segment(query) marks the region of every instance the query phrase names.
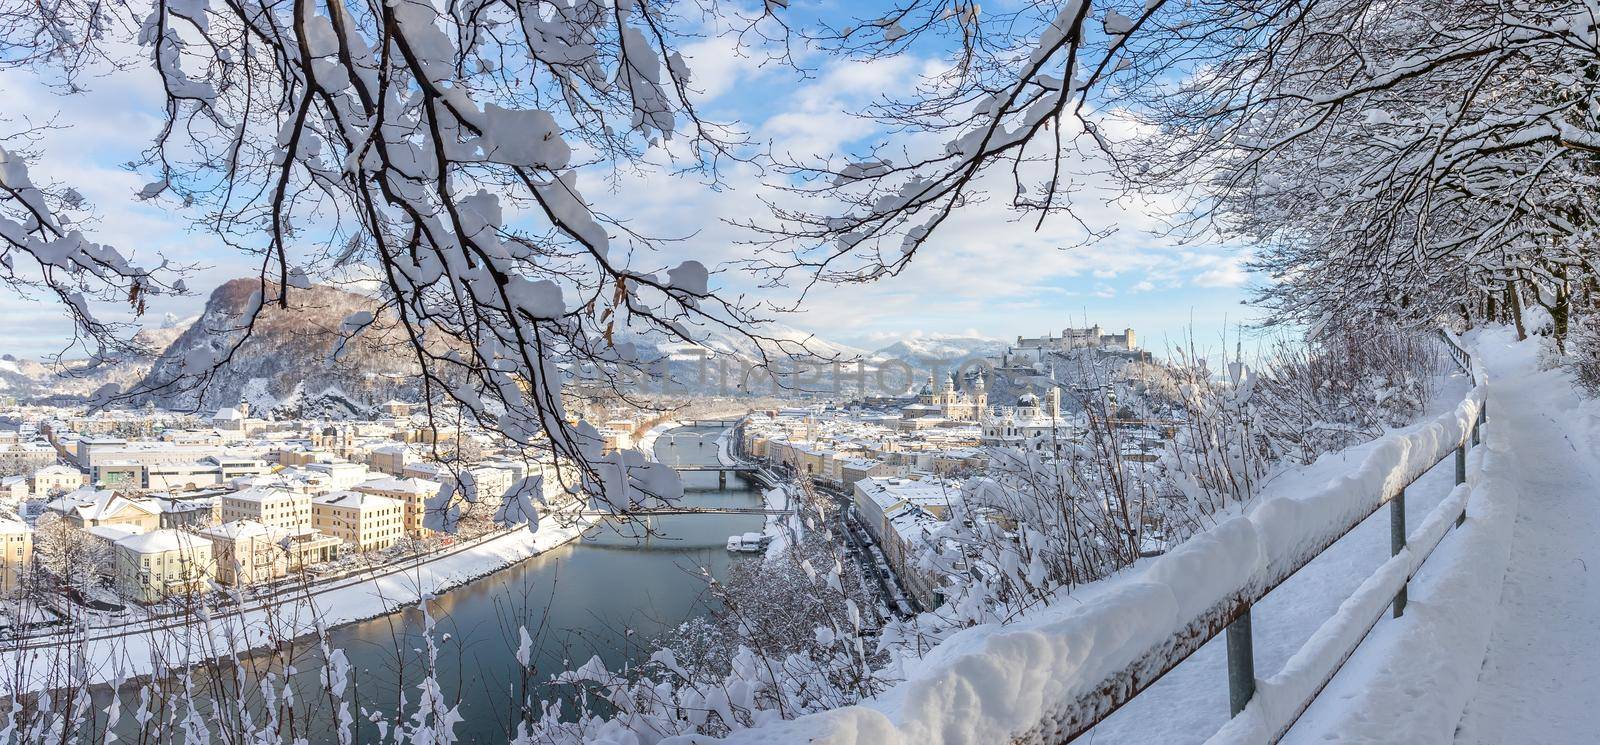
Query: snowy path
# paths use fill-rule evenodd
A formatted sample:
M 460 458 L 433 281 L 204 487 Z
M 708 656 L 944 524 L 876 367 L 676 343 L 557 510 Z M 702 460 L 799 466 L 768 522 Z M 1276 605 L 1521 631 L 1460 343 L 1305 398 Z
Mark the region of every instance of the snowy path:
M 1494 337 L 1481 353 L 1491 378 L 1489 415 L 1501 422 L 1521 466 L 1522 495 L 1501 599 L 1477 690 L 1461 721 L 1456 742 L 1468 744 L 1594 742 L 1600 735 L 1600 582 L 1600 437 L 1600 416 L 1593 401 L 1583 405 L 1563 372 L 1537 372 L 1530 344 L 1512 348 L 1503 337 Z
M 1276 673 L 1367 576 L 1390 556 L 1390 537 L 1387 510 L 1380 510 L 1257 604 L 1253 612 L 1256 673 L 1263 678 Z M 1204 744 L 1229 718 L 1229 709 L 1224 636 L 1218 636 L 1140 695 L 1076 741 L 1093 745 Z M 1367 455 L 1372 445 L 1368 443 L 1343 452 L 1328 454 L 1307 468 L 1284 474 L 1267 487 L 1267 494 L 1306 492 L 1350 472 Z M 1406 507 L 1408 525 L 1416 526 L 1450 492 L 1454 477 L 1453 462 L 1449 458 L 1420 478 L 1408 492 Z M 1460 376 L 1436 392 L 1436 410 L 1442 410 L 1458 402 L 1468 387 Z

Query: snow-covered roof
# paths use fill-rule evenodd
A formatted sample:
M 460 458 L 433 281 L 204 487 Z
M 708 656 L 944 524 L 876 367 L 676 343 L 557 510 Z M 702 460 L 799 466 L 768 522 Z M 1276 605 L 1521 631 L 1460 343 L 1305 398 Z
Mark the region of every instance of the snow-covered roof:
M 235 421 L 245 419 L 244 415 L 237 407 L 224 407 L 216 412 L 212 417 L 212 421 Z
M 246 501 L 262 502 L 287 498 L 292 499 L 300 495 L 286 489 L 267 486 L 253 486 L 247 489 L 226 495 L 228 498 Z
M 393 492 L 431 495 L 437 493 L 440 487 L 438 483 L 416 478 L 402 478 L 389 477 L 365 481 L 352 488 L 358 491 L 368 490 L 376 492 Z
M 914 480 L 899 478 L 869 478 L 856 482 L 857 487 L 878 505 L 885 508 L 901 501 L 924 507 L 934 506 L 943 507 L 960 500 L 960 486 L 951 482 L 935 480 Z
M 279 540 L 289 536 L 290 532 L 282 528 L 271 526 L 252 520 L 238 520 L 203 528 L 198 532 L 203 536 L 225 539 L 232 541 L 261 537 L 273 540 Z
M 163 513 L 181 513 L 213 509 L 213 499 L 207 498 L 190 500 L 168 499 L 151 500 Z
M 398 509 L 404 505 L 401 501 L 387 496 L 351 491 L 337 491 L 325 495 L 314 497 L 313 502 L 320 505 L 354 508 L 362 510 L 391 508 Z
M 122 525 L 99 525 L 86 528 L 84 532 L 112 542 L 116 542 L 128 537 L 142 533 L 142 526 L 121 524 Z
M 173 529 L 161 529 L 145 533 L 128 536 L 116 541 L 119 547 L 140 554 L 154 554 L 178 551 L 192 552 L 199 548 L 210 549 L 210 543 L 205 539 L 190 533 Z

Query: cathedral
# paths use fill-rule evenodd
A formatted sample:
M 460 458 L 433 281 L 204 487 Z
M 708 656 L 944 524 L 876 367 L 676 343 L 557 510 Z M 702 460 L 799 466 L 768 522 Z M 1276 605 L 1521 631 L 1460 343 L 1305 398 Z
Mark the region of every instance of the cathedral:
M 982 375 L 977 378 L 970 393 L 957 390 L 954 375 L 946 380 L 942 390 L 935 390 L 933 376 L 929 377 L 919 392 L 917 403 L 902 408 L 902 416 L 907 419 L 936 417 L 956 421 L 979 421 L 988 414 L 988 397 Z

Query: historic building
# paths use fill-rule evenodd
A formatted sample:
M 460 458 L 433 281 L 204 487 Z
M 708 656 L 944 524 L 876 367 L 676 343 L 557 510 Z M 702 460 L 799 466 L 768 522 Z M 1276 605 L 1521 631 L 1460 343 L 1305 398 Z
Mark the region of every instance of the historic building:
M 936 391 L 933 377 L 929 377 L 919 392 L 917 402 L 902 408 L 902 417 L 906 419 L 917 419 L 936 418 L 955 421 L 980 421 L 988 411 L 988 397 L 983 377 L 977 376 L 970 392 L 957 390 L 955 375 L 946 380 L 942 389 Z

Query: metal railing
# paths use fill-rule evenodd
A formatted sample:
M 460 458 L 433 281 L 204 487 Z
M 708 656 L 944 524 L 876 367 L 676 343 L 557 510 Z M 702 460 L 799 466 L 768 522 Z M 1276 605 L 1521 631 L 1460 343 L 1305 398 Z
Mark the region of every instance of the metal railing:
M 1309 538 L 1310 548 L 1277 563 L 1269 561 L 1265 570 L 1241 588 L 1194 618 L 1176 634 L 1137 655 L 1133 661 L 1107 677 L 1028 732 L 1016 738 L 1016 742 L 1065 742 L 1085 733 L 1150 686 L 1209 641 L 1225 632 L 1227 648 L 1227 672 L 1232 716 L 1237 716 L 1250 703 L 1255 691 L 1252 607 L 1253 606 L 1388 503 L 1391 523 L 1391 558 L 1374 576 L 1397 563 L 1404 564 L 1404 578 L 1387 607 L 1382 605 L 1355 639 L 1286 720 L 1275 724 L 1271 742 L 1281 739 L 1349 659 L 1389 607 L 1396 619 L 1404 615 L 1410 579 L 1442 540 L 1445 531 L 1429 527 L 1438 525 L 1442 516 L 1460 527 L 1466 519 L 1466 499 L 1442 501 L 1415 535 L 1407 534 L 1405 512 L 1405 490 L 1447 458 L 1455 457 L 1455 485 L 1467 482 L 1467 450 L 1480 442 L 1479 428 L 1487 420 L 1482 375 L 1467 351 L 1447 332 L 1440 332 L 1447 352 L 1470 378 L 1474 386 L 1455 411 L 1476 410 L 1461 430 L 1453 448 L 1437 450 L 1437 455 L 1398 484 L 1386 483 L 1376 502 L 1344 524 L 1329 527 Z

